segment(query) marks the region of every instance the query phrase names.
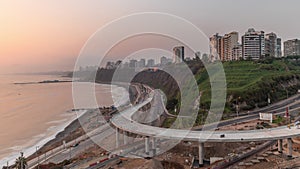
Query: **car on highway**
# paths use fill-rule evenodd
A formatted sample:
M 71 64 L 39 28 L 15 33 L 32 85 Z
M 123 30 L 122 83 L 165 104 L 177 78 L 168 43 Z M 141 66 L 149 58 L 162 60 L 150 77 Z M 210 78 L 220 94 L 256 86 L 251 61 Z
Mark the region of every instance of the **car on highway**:
M 70 147 L 76 147 L 80 144 L 79 143 L 75 143 L 75 144 Z

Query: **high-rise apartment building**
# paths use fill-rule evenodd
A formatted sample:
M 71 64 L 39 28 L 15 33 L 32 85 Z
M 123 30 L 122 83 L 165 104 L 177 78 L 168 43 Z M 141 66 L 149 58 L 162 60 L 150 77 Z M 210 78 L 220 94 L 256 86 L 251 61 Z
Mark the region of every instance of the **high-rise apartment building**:
M 163 55 L 160 59 L 160 64 L 162 65 L 166 65 L 172 63 L 172 59 L 170 58 L 168 58 L 164 56 Z
M 237 46 L 238 44 L 238 32 L 232 32 L 228 34 L 226 34 L 224 35 L 221 40 L 221 60 L 224 61 L 229 61 L 234 60 L 233 57 L 233 48 Z
M 285 58 L 287 56 L 295 56 L 299 55 L 300 57 L 300 40 L 296 39 L 292 39 L 292 40 L 285 41 L 284 44 L 284 54 Z
M 211 37 L 210 37 L 209 41 L 210 39 L 210 49 L 211 61 L 220 60 L 221 52 L 221 43 L 222 35 L 221 37 L 218 33 L 216 34 Z
M 129 67 L 132 68 L 136 68 L 137 64 L 137 60 L 133 59 L 132 58 L 129 62 Z
M 185 58 L 184 57 L 184 46 L 178 46 L 173 48 L 173 53 L 174 61 L 175 63 L 179 63 L 183 62 Z
M 276 49 L 277 49 L 276 52 L 277 52 L 275 56 L 276 57 L 282 57 L 282 42 L 281 38 L 277 38 Z
M 242 58 L 242 45 L 239 44 L 237 45 L 234 47 L 233 46 L 232 53 L 232 60 L 241 60 Z
M 160 59 L 160 64 L 162 65 L 166 65 L 168 63 L 168 59 L 164 56 L 163 55 Z
M 265 57 L 281 57 L 281 40 L 282 39 L 278 38 L 276 34 L 272 32 L 273 33 L 266 34 L 265 37 Z
M 145 67 L 146 66 L 146 62 L 145 59 L 140 59 L 137 64 L 139 64 L 137 66 L 141 68 Z
M 251 28 L 242 36 L 242 54 L 244 59 L 250 59 L 257 60 L 263 58 L 264 58 L 265 52 L 265 44 L 264 31 L 255 31 L 255 29 Z
M 225 36 L 220 36 L 217 34 L 213 35 L 210 39 L 210 53 L 213 58 L 215 58 L 214 60 L 230 61 L 233 60 L 233 48 L 237 46 L 238 44 L 238 32 L 232 32 L 230 33 L 223 35 Z
M 155 65 L 155 60 L 153 59 L 149 59 L 147 62 L 147 66 L 150 67 L 154 67 Z

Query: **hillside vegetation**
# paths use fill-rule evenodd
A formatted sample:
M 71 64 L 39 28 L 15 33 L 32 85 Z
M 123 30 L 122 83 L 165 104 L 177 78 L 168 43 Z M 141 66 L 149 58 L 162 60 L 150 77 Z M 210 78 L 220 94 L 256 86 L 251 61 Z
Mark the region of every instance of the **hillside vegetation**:
M 224 62 L 223 65 L 226 77 L 227 89 L 227 102 L 225 112 L 227 115 L 236 111 L 236 105 L 239 105 L 241 112 L 259 107 L 267 106 L 269 97 L 271 102 L 276 102 L 296 93 L 300 87 L 300 68 L 298 60 L 289 58 L 284 59 L 268 59 L 261 61 L 246 61 Z M 204 91 L 201 100 L 201 107 L 208 108 L 210 104 L 210 82 L 207 73 L 204 69 L 200 69 L 196 76 L 199 85 L 199 89 Z

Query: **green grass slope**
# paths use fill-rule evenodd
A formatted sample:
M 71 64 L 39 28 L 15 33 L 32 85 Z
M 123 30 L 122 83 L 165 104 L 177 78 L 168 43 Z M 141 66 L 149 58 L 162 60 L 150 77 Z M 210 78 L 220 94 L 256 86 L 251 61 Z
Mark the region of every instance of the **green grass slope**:
M 249 110 L 258 107 L 262 107 L 267 105 L 269 96 L 272 102 L 276 102 L 283 99 L 288 95 L 295 94 L 300 88 L 300 82 L 299 77 L 300 69 L 298 60 L 286 58 L 288 59 L 270 59 L 262 61 L 246 61 L 224 62 L 223 65 L 226 77 L 227 89 L 227 101 L 225 109 L 225 115 L 235 112 L 235 104 L 239 104 L 241 110 Z M 210 80 L 205 69 L 200 69 L 196 76 L 199 85 L 199 89 L 204 92 L 201 101 L 201 107 L 207 109 L 209 108 L 211 95 L 210 92 Z

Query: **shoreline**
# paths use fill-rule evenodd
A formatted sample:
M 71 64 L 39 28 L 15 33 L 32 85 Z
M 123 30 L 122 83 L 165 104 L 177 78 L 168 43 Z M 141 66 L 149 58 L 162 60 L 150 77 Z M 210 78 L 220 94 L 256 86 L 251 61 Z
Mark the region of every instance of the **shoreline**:
M 20 85 L 35 84 L 45 84 L 60 83 L 69 83 L 74 81 L 71 80 L 44 80 L 46 81 L 31 82 L 27 82 L 13 83 L 15 85 Z
M 77 121 L 77 119 L 89 111 L 88 109 L 84 110 L 81 110 L 71 111 L 76 114 L 76 117 L 74 117 L 58 127 L 59 128 L 54 134 L 47 138 L 45 138 L 38 143 L 41 143 L 38 150 L 38 153 L 42 152 L 42 151 L 47 145 L 56 140 L 58 135 L 62 133 L 70 126 Z M 35 151 L 33 152 L 27 156 L 27 159 L 30 159 L 35 156 Z
M 47 133 L 50 130 L 55 131 L 54 133 L 49 135 L 50 136 L 45 136 L 40 138 L 35 142 L 33 146 L 28 146 L 21 150 L 24 154 L 27 159 L 31 159 L 30 157 L 34 156 L 36 151 L 36 147 L 38 146 L 40 147 L 38 151 L 44 147 L 46 145 L 53 140 L 55 140 L 57 135 L 62 132 L 75 121 L 78 119 L 78 113 L 76 112 L 74 111 L 71 119 L 67 119 L 66 122 L 62 123 L 57 126 L 55 126 L 54 129 L 50 129 L 54 127 L 53 126 L 51 126 L 47 129 Z M 17 153 L 14 151 L 7 156 L 2 159 L 0 159 L 1 160 L 0 167 L 6 165 L 7 161 L 8 161 L 10 166 L 14 164 L 15 160 L 19 155 L 19 153 Z M 88 111 L 86 110 L 81 110 L 84 112 L 79 113 L 81 115 Z M 67 111 L 63 113 L 69 113 L 71 112 Z M 39 136 L 37 135 L 32 138 Z M 51 122 L 52 121 L 48 122 L 51 123 Z
M 63 123 L 59 124 L 55 127 L 51 126 L 48 128 L 46 132 L 51 131 L 49 130 L 56 131 L 48 136 L 47 135 L 38 139 L 32 146 L 29 146 L 20 151 L 24 152 L 24 155 L 29 162 L 31 158 L 32 159 L 36 157 L 36 147 L 39 146 L 38 153 L 39 154 L 41 154 L 50 151 L 55 148 L 56 148 L 59 143 L 57 143 L 61 140 L 58 138 L 62 135 L 70 136 L 75 138 L 77 138 L 70 133 L 71 132 L 80 129 L 80 123 L 78 120 L 78 118 L 88 112 L 89 112 L 90 109 L 84 109 L 80 110 L 83 112 L 76 112 L 72 107 L 70 110 L 63 112 L 66 113 L 72 113 L 72 118 L 68 119 Z M 16 150 L 0 160 L 0 167 L 6 166 L 8 160 L 10 166 L 14 165 L 15 160 L 19 155 L 18 150 Z M 102 85 L 102 86 L 111 88 L 112 86 L 113 85 L 119 87 L 121 87 L 123 90 L 128 91 L 127 90 L 124 86 L 120 85 L 105 83 L 96 83 L 96 85 Z M 102 106 L 99 108 L 104 108 L 109 106 Z M 37 135 L 31 138 L 37 137 L 39 136 Z M 86 134 L 85 133 L 84 131 L 82 135 Z M 53 121 L 49 121 L 50 124 Z M 42 133 L 40 134 L 44 134 L 46 133 Z

